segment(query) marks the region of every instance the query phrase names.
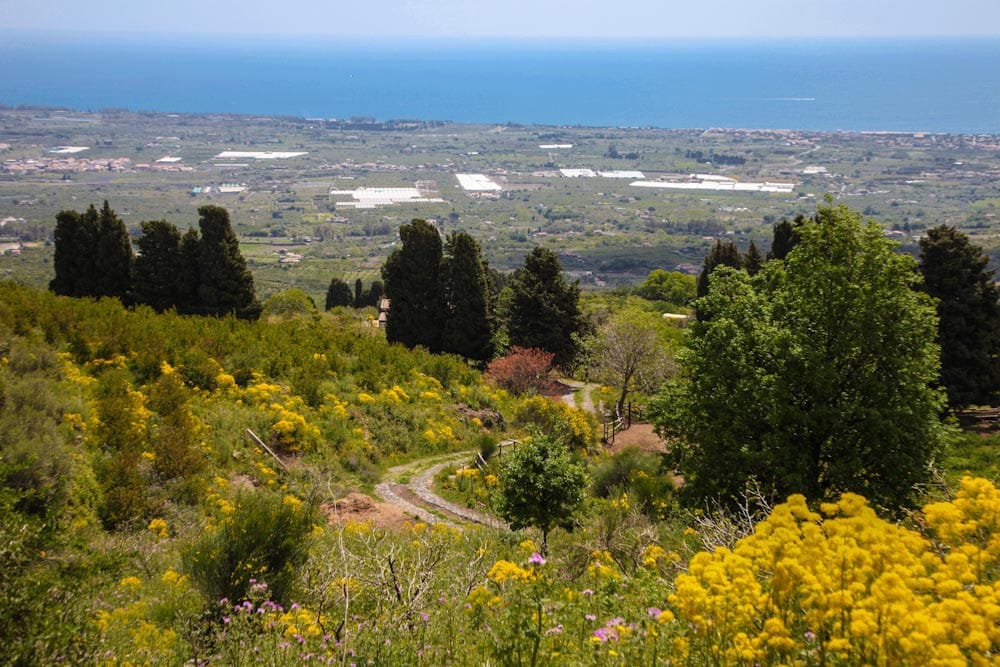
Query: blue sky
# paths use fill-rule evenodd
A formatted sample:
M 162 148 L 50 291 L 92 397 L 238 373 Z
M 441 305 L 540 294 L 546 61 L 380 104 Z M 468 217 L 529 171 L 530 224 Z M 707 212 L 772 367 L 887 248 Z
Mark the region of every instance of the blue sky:
M 697 39 L 701 38 L 832 37 L 1000 36 L 1000 0 L 629 0 L 625 2 L 582 0 L 373 0 L 151 0 L 0 0 L 0 28 L 19 30 L 125 31 L 158 33 L 303 35 L 341 37 L 464 37 Z

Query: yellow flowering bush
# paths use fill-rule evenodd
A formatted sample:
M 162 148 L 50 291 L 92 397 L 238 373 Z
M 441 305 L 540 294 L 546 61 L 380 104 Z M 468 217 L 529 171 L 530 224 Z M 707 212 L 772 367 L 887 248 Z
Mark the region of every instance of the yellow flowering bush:
M 995 564 L 998 556 L 1000 493 L 989 481 L 965 478 L 955 501 L 929 504 L 923 514 L 938 543 L 919 532 L 880 519 L 861 496 L 847 493 L 838 502 L 822 504 L 822 515 L 810 510 L 802 496 L 792 496 L 732 549 L 699 553 L 690 561 L 689 572 L 676 578 L 676 593 L 669 597 L 694 652 L 725 663 L 838 661 L 851 664 L 893 665 L 898 664 L 944 665 L 995 664 L 1000 646 L 1000 591 Z

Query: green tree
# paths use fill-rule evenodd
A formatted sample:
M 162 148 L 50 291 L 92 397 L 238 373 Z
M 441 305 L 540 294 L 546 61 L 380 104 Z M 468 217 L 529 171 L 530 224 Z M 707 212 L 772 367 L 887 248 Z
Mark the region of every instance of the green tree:
M 671 456 L 685 480 L 684 494 L 697 501 L 716 496 L 732 501 L 752 478 L 780 496 L 799 492 L 817 500 L 850 490 L 893 508 L 912 500 L 914 485 L 928 479 L 929 463 L 942 444 L 945 431 L 938 417 L 944 404 L 943 392 L 932 387 L 938 368 L 934 308 L 929 297 L 911 288 L 918 280 L 914 259 L 897 253 L 875 223 L 863 224 L 859 215 L 845 208 L 828 206 L 797 230 L 801 241 L 781 262 L 769 262 L 756 278 L 728 268 L 716 272 L 708 295 L 696 304 L 708 317 L 694 324 L 679 359 L 685 372 L 681 379 L 667 384 L 653 408 L 658 432 L 672 439 Z
M 635 289 L 635 294 L 645 299 L 653 301 L 662 301 L 680 306 L 685 305 L 696 296 L 696 282 L 693 276 L 677 272 L 671 272 L 660 269 L 656 269 L 649 274 L 641 286 Z
M 197 313 L 201 312 L 198 290 L 201 283 L 199 259 L 200 254 L 201 240 L 198 229 L 191 227 L 184 234 L 181 239 L 180 249 L 181 261 L 181 271 L 178 277 L 177 285 L 178 295 L 178 311 L 185 313 Z
M 711 250 L 705 258 L 702 271 L 699 275 L 697 283 L 697 297 L 703 297 L 708 293 L 710 282 L 710 276 L 717 266 L 727 266 L 739 269 L 743 267 L 743 257 L 732 240 L 716 240 Z
M 97 242 L 93 250 L 95 275 L 95 296 L 115 297 L 123 301 L 127 300 L 132 290 L 132 273 L 135 259 L 127 229 L 124 223 L 110 207 L 109 202 L 105 201 L 98 215 Z
M 160 312 L 180 305 L 179 281 L 184 272 L 181 251 L 181 235 L 175 225 L 164 220 L 141 222 L 142 234 L 137 242 L 139 253 L 135 261 L 133 287 L 133 299 L 138 303 L 148 305 Z
M 510 454 L 503 459 L 499 490 L 495 498 L 497 512 L 516 530 L 528 527 L 537 527 L 542 533 L 542 550 L 547 552 L 547 536 L 553 528 L 571 529 L 583 499 L 588 480 L 584 468 L 575 462 L 564 445 L 546 436 L 534 435 L 530 439 L 511 448 Z
M 442 292 L 446 313 L 441 346 L 443 351 L 458 354 L 468 359 L 486 361 L 492 357 L 493 352 L 489 287 L 479 245 L 472 236 L 465 232 L 456 232 L 449 235 L 446 243 L 441 268 Z
M 585 331 L 585 320 L 579 309 L 579 287 L 577 282 L 567 283 L 562 274 L 562 268 L 557 256 L 546 248 L 536 247 L 526 257 L 524 265 L 519 271 L 510 285 L 511 295 L 506 308 L 505 319 L 510 344 L 527 348 L 540 348 L 555 354 L 555 365 L 566 367 L 572 363 L 578 351 L 577 337 Z
M 353 306 L 356 308 L 360 308 L 364 306 L 363 299 L 364 299 L 363 288 L 363 282 L 361 278 L 357 278 L 354 283 Z M 351 304 L 342 304 L 346 306 Z
M 805 216 L 798 214 L 791 223 L 784 219 L 774 225 L 773 230 L 773 235 L 771 247 L 767 254 L 767 260 L 775 259 L 783 260 L 799 240 L 797 229 L 807 222 Z
M 292 288 L 273 295 L 266 300 L 262 307 L 262 315 L 269 318 L 291 318 L 315 314 L 317 310 L 314 300 L 302 290 L 297 288 Z
M 198 254 L 199 284 L 197 289 L 199 308 L 203 313 L 218 316 L 233 314 L 243 319 L 256 319 L 260 315 L 261 307 L 256 297 L 253 278 L 239 249 L 239 243 L 231 227 L 228 213 L 224 208 L 209 205 L 198 208 L 200 217 L 199 224 L 201 235 Z
M 937 311 L 939 319 L 938 338 L 941 348 L 941 382 L 947 390 L 949 403 L 954 407 L 996 402 L 1000 381 L 1000 293 L 993 281 L 993 271 L 986 269 L 990 258 L 964 234 L 953 227 L 942 225 L 928 230 L 920 242 L 920 269 L 924 277 L 923 289 L 938 300 Z
M 422 219 L 415 219 L 410 223 L 402 225 L 399 232 L 402 246 L 391 253 L 382 269 L 386 295 L 391 301 L 386 328 L 387 341 L 402 343 L 408 347 L 423 346 L 434 352 L 439 351 L 443 324 L 439 275 L 442 253 L 442 240 L 436 228 Z
M 753 240 L 751 240 L 747 251 L 743 257 L 743 266 L 751 277 L 755 275 L 761 270 L 765 261 L 764 255 L 760 251 Z
M 643 391 L 652 391 L 663 383 L 670 371 L 672 363 L 666 346 L 658 334 L 655 320 L 649 314 L 624 309 L 612 315 L 598 327 L 590 352 L 591 368 L 595 378 L 606 384 L 618 388 L 618 398 L 615 404 L 615 414 L 621 417 L 629 392 L 637 388 Z
M 362 307 L 367 306 L 378 307 L 381 300 L 384 295 L 384 290 L 383 283 L 378 280 L 374 280 L 365 293 L 362 300 Z
M 96 275 L 94 250 L 97 244 L 98 232 L 98 212 L 92 204 L 83 214 L 73 210 L 63 210 L 57 216 L 57 222 L 54 234 L 54 255 L 53 260 L 55 275 L 49 285 L 49 289 L 56 294 L 65 296 L 78 297 L 92 296 L 96 295 Z
M 359 306 L 351 292 L 350 286 L 343 280 L 335 276 L 331 281 L 326 294 L 325 306 L 325 310 L 329 310 L 335 307 L 342 306 Z

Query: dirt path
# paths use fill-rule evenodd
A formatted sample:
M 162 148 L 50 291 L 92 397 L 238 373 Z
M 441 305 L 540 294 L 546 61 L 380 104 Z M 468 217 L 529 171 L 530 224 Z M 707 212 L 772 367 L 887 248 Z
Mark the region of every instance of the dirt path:
M 562 395 L 561 399 L 570 406 L 577 407 L 575 396 L 575 392 L 580 391 L 582 400 L 579 406 L 582 409 L 596 414 L 601 417 L 601 413 L 596 410 L 592 400 L 592 391 L 601 385 L 592 383 L 588 383 L 567 379 L 560 379 L 559 382 L 571 390 L 567 393 Z
M 429 523 L 445 523 L 451 525 L 458 525 L 464 523 L 476 523 L 493 527 L 501 527 L 505 525 L 495 517 L 448 501 L 434 493 L 432 489 L 434 477 L 442 469 L 463 460 L 467 461 L 476 454 L 475 450 L 466 451 L 423 459 L 391 468 L 387 471 L 382 482 L 376 485 L 375 490 L 384 501 L 397 506 L 422 521 Z

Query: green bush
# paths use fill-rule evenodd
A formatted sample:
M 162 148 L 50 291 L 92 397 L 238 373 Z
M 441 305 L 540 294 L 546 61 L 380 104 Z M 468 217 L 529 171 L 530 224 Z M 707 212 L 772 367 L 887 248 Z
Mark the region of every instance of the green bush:
M 313 508 L 287 496 L 283 498 L 261 491 L 244 493 L 236 499 L 233 512 L 222 519 L 182 552 L 183 563 L 193 582 L 209 601 L 214 603 L 225 597 L 234 602 L 248 599 L 252 586 L 267 585 L 270 599 L 283 604 L 289 600 L 295 586 L 297 570 L 307 559 L 311 532 L 315 522 Z

